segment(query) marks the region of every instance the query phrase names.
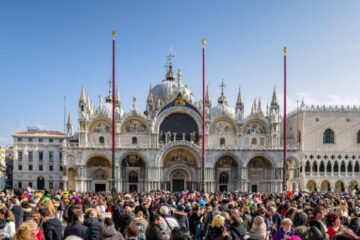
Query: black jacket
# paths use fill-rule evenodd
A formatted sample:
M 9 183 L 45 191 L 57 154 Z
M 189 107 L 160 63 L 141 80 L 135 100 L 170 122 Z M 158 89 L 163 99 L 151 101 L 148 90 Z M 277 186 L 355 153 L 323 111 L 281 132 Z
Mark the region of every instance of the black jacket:
M 44 236 L 46 240 L 61 240 L 62 238 L 62 225 L 58 218 L 52 218 L 48 220 L 43 224 L 43 226 Z
M 231 224 L 229 229 L 230 235 L 231 233 L 232 240 L 242 240 L 247 231 L 245 227 L 239 224 Z
M 15 225 L 17 229 L 23 222 L 24 214 L 24 212 L 21 206 L 19 205 L 14 205 L 11 209 L 12 213 L 14 214 L 15 220 Z
M 151 223 L 146 230 L 145 236 L 146 234 L 146 240 L 164 240 L 164 238 L 160 226 L 154 223 Z
M 201 219 L 203 217 L 196 212 L 193 212 L 189 219 L 189 229 L 191 234 L 193 235 L 195 234 L 196 226 L 197 224 L 201 224 L 202 226 Z
M 96 218 L 88 218 L 84 221 L 84 225 L 88 227 L 86 235 L 86 240 L 100 240 L 102 236 L 102 227 L 100 221 Z
M 225 230 L 225 228 L 222 228 L 209 226 L 208 231 L 207 231 L 205 239 L 208 240 L 221 240 L 225 239 L 227 240 L 231 238 L 227 237 L 223 238 L 222 235 Z
M 68 226 L 65 228 L 64 233 L 64 238 L 65 238 L 71 235 L 77 236 L 84 239 L 86 238 L 86 233 L 88 228 L 77 221 L 72 223 Z

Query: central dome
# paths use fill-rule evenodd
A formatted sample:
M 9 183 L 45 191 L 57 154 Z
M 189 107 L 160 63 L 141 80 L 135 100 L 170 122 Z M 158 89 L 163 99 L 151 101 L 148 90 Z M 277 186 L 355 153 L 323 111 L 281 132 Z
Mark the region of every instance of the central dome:
M 180 69 L 177 74 L 177 81 L 175 81 L 175 79 L 174 75 L 172 71 L 172 67 L 170 64 L 168 71 L 166 75 L 166 79 L 152 88 L 151 90 L 155 103 L 160 103 L 162 106 L 167 103 L 173 100 L 178 94 L 180 92 L 185 99 L 189 102 L 192 103 L 194 99 L 193 100 L 193 95 L 190 89 L 180 81 L 182 76 Z

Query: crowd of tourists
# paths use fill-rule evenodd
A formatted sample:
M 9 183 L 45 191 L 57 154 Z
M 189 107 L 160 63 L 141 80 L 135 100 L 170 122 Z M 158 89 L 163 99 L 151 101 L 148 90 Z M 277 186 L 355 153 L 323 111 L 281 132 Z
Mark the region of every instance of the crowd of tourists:
M 351 193 L 335 193 L 331 192 L 323 193 L 302 191 L 298 192 L 268 193 L 215 193 L 183 192 L 152 191 L 147 193 L 118 193 L 112 194 L 108 192 L 90 193 L 83 193 L 64 191 L 39 191 L 31 189 L 18 190 L 4 190 L 0 195 L 0 229 L 1 239 L 30 240 L 59 240 L 63 239 L 70 240 L 82 239 L 87 240 L 120 240 L 124 239 L 133 240 L 204 240 L 239 240 L 243 239 L 256 240 L 288 240 L 309 239 L 313 240 L 330 239 L 360 239 L 360 194 L 355 192 Z

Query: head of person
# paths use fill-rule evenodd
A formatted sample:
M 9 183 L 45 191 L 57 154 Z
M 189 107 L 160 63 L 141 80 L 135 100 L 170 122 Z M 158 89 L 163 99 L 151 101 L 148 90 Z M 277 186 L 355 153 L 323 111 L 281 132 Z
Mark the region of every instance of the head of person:
M 74 222 L 80 222 L 82 224 L 84 220 L 84 215 L 81 209 L 76 209 L 73 211 L 72 220 Z
M 162 216 L 167 215 L 169 215 L 169 208 L 168 207 L 164 205 L 165 206 L 161 206 L 159 210 L 159 212 Z
M 15 240 L 34 240 L 38 230 L 35 222 L 33 223 L 30 221 L 25 221 L 18 227 L 15 234 L 13 238 Z
M 220 228 L 224 227 L 225 222 L 225 218 L 224 217 L 220 215 L 216 215 L 213 219 L 211 225 L 214 228 Z
M 318 208 L 313 211 L 313 215 L 316 220 L 323 220 L 324 216 L 324 213 L 322 208 Z
M 263 235 L 265 237 L 267 233 L 266 232 L 266 225 L 264 221 L 264 218 L 260 216 L 256 216 L 258 217 L 255 217 L 251 227 L 251 232 L 256 234 Z
M 271 206 L 267 208 L 267 215 L 271 217 L 274 215 L 275 215 L 276 211 L 277 211 L 275 207 L 273 206 Z
M 138 237 L 140 233 L 140 232 L 137 226 L 134 222 L 132 222 L 127 226 L 126 231 L 126 236 L 127 238 Z
M 154 222 L 157 226 L 158 224 L 160 227 L 163 222 L 163 218 L 160 216 L 162 215 L 156 214 L 154 216 Z
M 189 232 L 189 231 L 179 228 L 174 228 L 171 232 L 171 238 L 169 239 L 174 240 L 191 240 L 191 238 Z
M 114 224 L 111 218 L 107 217 L 104 219 L 104 225 L 108 227 L 108 226 L 112 226 Z
M 291 219 L 287 218 L 284 218 L 281 222 L 281 226 L 283 229 L 285 233 L 290 232 L 292 227 L 292 223 Z

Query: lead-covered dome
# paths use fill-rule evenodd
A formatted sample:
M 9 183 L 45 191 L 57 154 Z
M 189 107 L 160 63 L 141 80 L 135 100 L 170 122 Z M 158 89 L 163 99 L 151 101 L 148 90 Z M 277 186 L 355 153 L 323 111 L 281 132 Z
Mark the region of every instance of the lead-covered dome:
M 177 76 L 177 81 L 175 81 L 175 79 L 174 75 L 172 71 L 172 65 L 169 65 L 168 70 L 166 75 L 166 79 L 152 88 L 151 91 L 152 96 L 156 104 L 164 105 L 165 104 L 171 101 L 177 96 L 180 91 L 182 95 L 188 102 L 192 103 L 194 99 L 193 100 L 193 95 L 191 91 L 187 86 L 182 83 L 181 79 L 182 75 L 180 70 L 178 71 Z
M 228 103 L 226 97 L 223 95 L 219 97 L 218 101 L 218 105 L 214 106 L 211 110 L 211 117 L 215 119 L 215 118 L 228 117 L 232 119 L 235 119 L 235 109 L 228 105 Z

